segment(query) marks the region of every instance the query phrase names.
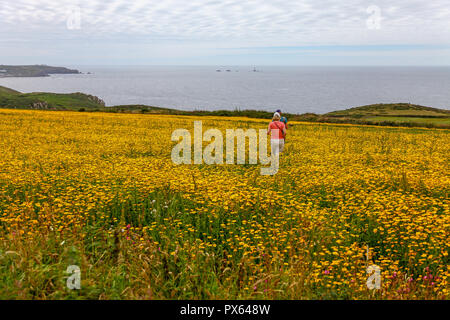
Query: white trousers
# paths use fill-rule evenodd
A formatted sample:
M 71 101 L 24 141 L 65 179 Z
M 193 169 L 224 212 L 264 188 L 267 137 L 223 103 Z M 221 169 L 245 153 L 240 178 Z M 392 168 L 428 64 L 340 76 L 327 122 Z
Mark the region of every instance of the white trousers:
M 284 149 L 284 139 L 271 139 L 271 144 L 272 152 L 274 155 L 278 155 L 282 153 Z

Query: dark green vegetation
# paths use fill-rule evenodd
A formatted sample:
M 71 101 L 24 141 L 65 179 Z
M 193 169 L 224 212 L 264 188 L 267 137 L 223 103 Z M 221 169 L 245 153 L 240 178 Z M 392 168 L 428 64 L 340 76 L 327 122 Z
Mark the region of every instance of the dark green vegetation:
M 81 73 L 77 70 L 64 68 L 65 67 L 55 67 L 44 65 L 19 65 L 15 66 L 9 65 L 0 65 L 0 77 L 37 77 L 48 76 L 51 74 L 76 74 Z
M 259 110 L 226 110 L 206 111 L 200 110 L 188 111 L 142 105 L 123 105 L 106 107 L 104 102 L 98 97 L 81 93 L 60 94 L 52 93 L 23 93 L 4 87 L 0 86 L 0 108 L 38 109 L 63 110 L 94 112 L 133 113 L 202 116 L 220 116 L 271 119 L 273 113 Z M 322 115 L 311 113 L 298 114 L 282 113 L 291 121 L 299 121 L 329 123 L 339 123 L 371 125 L 419 127 L 440 128 L 450 129 L 450 110 L 440 109 L 404 103 L 394 104 L 377 104 L 358 107 L 327 113 Z

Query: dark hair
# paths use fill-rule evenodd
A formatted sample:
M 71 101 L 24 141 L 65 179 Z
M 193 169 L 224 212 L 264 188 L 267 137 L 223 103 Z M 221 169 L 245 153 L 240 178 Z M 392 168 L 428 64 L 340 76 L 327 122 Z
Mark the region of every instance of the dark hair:
M 281 114 L 281 110 L 279 109 L 275 111 Z

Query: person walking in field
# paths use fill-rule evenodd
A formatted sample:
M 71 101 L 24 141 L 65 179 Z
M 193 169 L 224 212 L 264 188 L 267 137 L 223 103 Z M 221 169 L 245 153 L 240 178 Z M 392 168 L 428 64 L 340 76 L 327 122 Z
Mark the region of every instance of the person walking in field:
M 272 119 L 268 127 L 267 134 L 271 134 L 271 146 L 274 155 L 278 155 L 282 153 L 284 149 L 284 145 L 286 133 L 286 128 L 284 123 L 280 121 L 281 115 L 277 112 L 275 112 Z

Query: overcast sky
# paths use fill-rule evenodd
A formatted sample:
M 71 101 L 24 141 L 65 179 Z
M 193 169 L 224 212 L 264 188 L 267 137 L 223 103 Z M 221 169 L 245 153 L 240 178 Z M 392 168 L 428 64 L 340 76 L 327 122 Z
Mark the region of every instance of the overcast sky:
M 57 65 L 135 65 L 154 64 L 179 65 L 450 65 L 450 0 L 376 0 L 372 1 L 354 0 L 337 1 L 325 0 L 120 0 L 0 0 L 0 64 L 28 64 L 41 63 Z

